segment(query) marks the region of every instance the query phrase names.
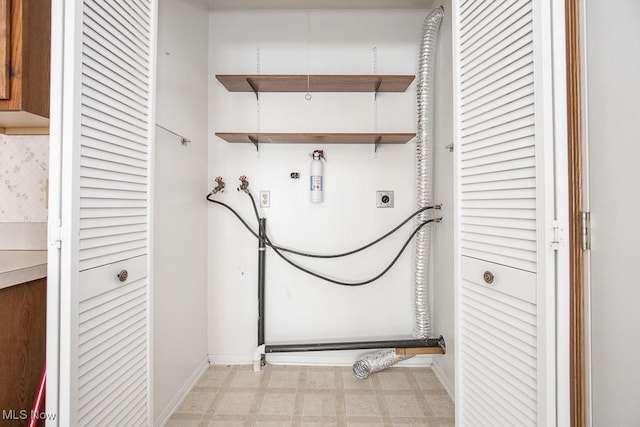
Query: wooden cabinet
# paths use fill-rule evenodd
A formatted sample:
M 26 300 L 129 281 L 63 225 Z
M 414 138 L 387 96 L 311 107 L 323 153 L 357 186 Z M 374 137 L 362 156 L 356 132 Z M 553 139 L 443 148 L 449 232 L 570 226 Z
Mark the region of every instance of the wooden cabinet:
M 6 411 L 14 410 L 17 417 L 21 411 L 30 410 L 45 360 L 46 334 L 46 277 L 25 283 L 8 287 L 0 290 L 0 408 Z M 6 420 L 0 421 L 0 425 L 19 425 L 18 420 L 13 424 Z
M 50 51 L 51 5 L 50 0 L 0 0 L 0 133 L 13 134 L 39 134 L 48 132 L 50 77 Z

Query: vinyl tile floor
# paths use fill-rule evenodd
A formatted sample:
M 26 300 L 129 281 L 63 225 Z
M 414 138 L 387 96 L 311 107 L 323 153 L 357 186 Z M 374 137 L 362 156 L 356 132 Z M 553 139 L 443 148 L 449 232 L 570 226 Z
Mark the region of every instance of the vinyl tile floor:
M 309 367 L 268 365 L 259 372 L 253 372 L 250 366 L 213 366 L 209 368 L 170 419 L 167 426 L 311 426 L 454 426 L 454 404 L 430 368 L 392 368 L 374 374 L 364 381 L 355 378 L 350 367 Z

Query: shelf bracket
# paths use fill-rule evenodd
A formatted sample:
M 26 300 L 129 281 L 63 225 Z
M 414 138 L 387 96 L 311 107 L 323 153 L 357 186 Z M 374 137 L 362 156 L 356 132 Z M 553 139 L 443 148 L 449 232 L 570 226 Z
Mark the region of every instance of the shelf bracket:
M 378 147 L 382 140 L 382 136 L 377 136 L 374 142 L 374 153 L 378 153 L 377 152 Z
M 382 83 L 382 79 L 378 79 L 378 80 L 375 87 L 374 96 L 374 100 L 378 99 L 377 98 L 378 93 Z
M 248 139 L 253 143 L 256 148 L 257 149 L 255 150 L 259 152 L 259 140 L 252 136 L 253 135 L 248 135 Z
M 256 100 L 259 101 L 259 92 L 257 88 L 251 78 L 246 78 L 246 80 L 249 85 L 253 91 L 256 96 Z

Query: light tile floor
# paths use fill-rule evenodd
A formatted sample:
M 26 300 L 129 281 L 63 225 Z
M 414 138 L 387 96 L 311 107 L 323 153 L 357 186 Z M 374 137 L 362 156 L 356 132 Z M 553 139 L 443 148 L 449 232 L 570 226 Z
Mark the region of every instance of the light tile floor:
M 308 367 L 267 365 L 261 372 L 253 372 L 250 366 L 211 366 L 171 418 L 167 426 L 307 426 L 393 426 L 397 425 L 428 426 L 454 426 L 454 405 L 430 368 L 393 368 L 374 374 L 367 380 L 359 380 L 354 377 L 350 367 Z

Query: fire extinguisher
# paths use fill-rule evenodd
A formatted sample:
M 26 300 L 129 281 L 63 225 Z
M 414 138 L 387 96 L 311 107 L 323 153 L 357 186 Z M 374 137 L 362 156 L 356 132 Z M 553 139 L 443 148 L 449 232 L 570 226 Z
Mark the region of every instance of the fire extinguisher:
M 310 200 L 314 203 L 319 203 L 323 201 L 323 164 L 321 159 L 326 161 L 323 150 L 314 150 L 312 156 L 312 160 L 310 168 Z

